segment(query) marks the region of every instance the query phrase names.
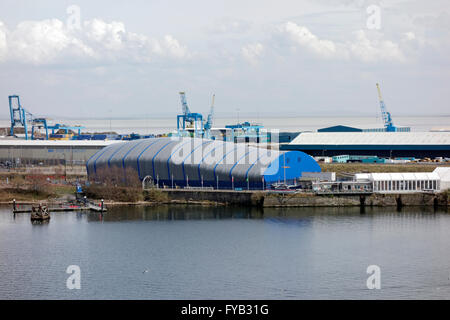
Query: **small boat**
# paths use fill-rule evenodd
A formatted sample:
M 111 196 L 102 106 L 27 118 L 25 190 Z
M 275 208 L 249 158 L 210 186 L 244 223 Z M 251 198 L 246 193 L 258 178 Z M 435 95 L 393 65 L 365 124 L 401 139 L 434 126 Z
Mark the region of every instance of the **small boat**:
M 33 205 L 32 208 L 31 217 L 31 221 L 41 221 L 48 220 L 50 219 L 50 215 L 48 210 L 48 206 L 40 203 L 39 205 Z

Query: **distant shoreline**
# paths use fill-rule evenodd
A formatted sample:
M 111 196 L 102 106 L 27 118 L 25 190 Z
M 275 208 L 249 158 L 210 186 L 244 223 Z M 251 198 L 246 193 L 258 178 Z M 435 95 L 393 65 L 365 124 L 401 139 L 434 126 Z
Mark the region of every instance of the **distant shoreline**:
M 152 189 L 141 192 L 144 200 L 128 201 L 121 201 L 108 199 L 104 199 L 105 206 L 144 206 L 171 205 L 214 206 L 236 206 L 259 207 L 378 207 L 397 207 L 397 208 L 414 206 L 433 207 L 443 207 L 447 208 L 450 204 L 450 192 L 432 193 L 388 194 L 371 193 L 367 194 L 332 194 L 296 193 L 261 191 L 204 190 L 174 189 Z M 56 203 L 62 199 L 29 199 L 16 200 L 16 205 L 29 205 L 39 203 Z M 13 200 L 1 200 L 0 205 L 13 205 Z M 71 193 L 61 194 L 63 198 L 73 196 Z M 90 201 L 101 202 L 100 198 L 91 198 Z M 112 188 L 105 187 L 109 192 Z
M 255 190 L 245 190 L 239 191 L 229 190 L 169 189 L 153 189 L 142 191 L 141 187 L 115 187 L 96 185 L 84 188 L 87 198 L 96 201 L 104 200 L 107 206 L 129 205 L 146 206 L 154 206 L 160 204 L 176 205 L 227 206 L 240 205 L 258 207 L 328 207 L 355 206 L 365 207 L 370 206 L 440 206 L 448 207 L 449 202 L 449 191 L 435 194 L 420 193 L 406 194 L 317 194 L 310 192 L 291 193 L 287 192 Z M 66 177 L 62 174 L 60 166 L 50 166 L 41 171 L 28 172 L 19 170 L 5 171 L 0 172 L 0 205 L 11 205 L 14 198 L 17 204 L 32 204 L 42 202 L 54 202 L 71 199 L 75 201 L 75 181 L 80 181 L 83 185 L 87 178 L 84 170 L 68 171 Z M 319 163 L 323 171 L 336 172 L 336 177 L 344 177 L 359 172 L 431 172 L 440 164 L 434 163 L 383 164 L 363 164 L 359 163 L 339 164 L 333 164 Z

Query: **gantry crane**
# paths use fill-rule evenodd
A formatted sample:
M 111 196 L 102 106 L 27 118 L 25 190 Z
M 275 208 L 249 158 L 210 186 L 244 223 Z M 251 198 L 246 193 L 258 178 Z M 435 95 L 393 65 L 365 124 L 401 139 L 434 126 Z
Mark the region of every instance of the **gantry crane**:
M 205 134 L 207 138 L 211 138 L 211 134 L 210 132 L 213 124 L 214 110 L 215 94 L 213 94 L 212 99 L 212 101 L 210 111 L 207 117 L 207 119 L 204 126 Z
M 11 118 L 10 135 L 14 137 L 14 127 L 23 127 L 26 141 L 30 139 L 35 140 L 36 139 L 35 134 L 36 129 L 45 129 L 45 139 L 48 140 L 49 138 L 49 128 L 52 132 L 53 135 L 56 130 L 64 130 L 67 135 L 69 130 L 78 130 L 79 135 L 84 127 L 78 126 L 69 126 L 58 124 L 51 126 L 48 125 L 47 118 L 35 118 L 32 113 L 23 108 L 20 102 L 20 97 L 17 95 L 11 95 L 7 98 L 9 99 L 10 116 Z M 28 129 L 31 125 L 31 138 L 29 135 Z
M 178 135 L 183 136 L 187 135 L 189 128 L 193 129 L 193 133 L 194 137 L 202 137 L 211 138 L 210 130 L 211 130 L 213 124 L 215 95 L 213 95 L 212 100 L 210 111 L 205 122 L 203 122 L 203 116 L 199 113 L 195 113 L 191 112 L 188 106 L 185 92 L 180 92 L 180 97 L 182 108 L 182 114 L 177 115 L 177 125 Z
M 182 114 L 177 116 L 177 129 L 179 135 L 184 135 L 187 128 L 194 128 L 194 137 L 202 137 L 204 132 L 203 127 L 203 118 L 201 114 L 197 113 L 192 113 L 189 108 L 187 103 L 186 98 L 185 92 L 179 92 L 180 96 L 182 108 Z

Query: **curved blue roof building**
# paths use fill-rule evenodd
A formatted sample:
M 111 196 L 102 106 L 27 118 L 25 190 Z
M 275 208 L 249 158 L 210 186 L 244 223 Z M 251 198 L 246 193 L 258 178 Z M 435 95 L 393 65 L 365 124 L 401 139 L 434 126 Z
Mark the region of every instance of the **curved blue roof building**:
M 202 186 L 207 187 L 257 189 L 268 188 L 270 184 L 279 181 L 291 182 L 301 177 L 303 172 L 320 172 L 321 168 L 311 156 L 299 151 L 291 151 L 283 152 L 222 141 L 205 139 L 173 137 L 169 138 L 154 138 L 122 142 L 110 145 L 99 151 L 90 158 L 86 164 L 89 179 L 100 181 L 105 179 L 105 173 L 112 172 L 122 175 L 125 182 L 130 174 L 135 174 L 141 181 L 146 177 L 150 178 L 160 186 Z

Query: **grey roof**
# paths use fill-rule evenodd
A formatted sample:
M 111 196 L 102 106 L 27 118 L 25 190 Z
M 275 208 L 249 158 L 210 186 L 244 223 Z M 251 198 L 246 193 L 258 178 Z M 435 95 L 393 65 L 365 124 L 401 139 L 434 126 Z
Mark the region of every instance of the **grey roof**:
M 99 169 L 110 169 L 116 167 L 124 169 L 133 168 L 141 180 L 146 176 L 150 176 L 155 180 L 163 181 L 167 183 L 173 179 L 179 184 L 185 181 L 190 185 L 200 184 L 201 181 L 211 184 L 217 181 L 230 183 L 232 179 L 236 182 L 260 182 L 263 176 L 274 176 L 279 174 L 280 156 L 286 153 L 275 150 L 252 147 L 242 144 L 205 139 L 170 137 L 172 138 L 151 138 L 109 145 L 92 156 L 87 163 L 87 169 L 90 177 L 95 176 Z M 297 151 L 286 152 L 298 157 L 300 163 L 300 156 L 311 158 L 305 154 Z M 302 172 L 293 166 L 291 171 L 300 176 Z M 314 170 L 310 168 L 306 171 Z

